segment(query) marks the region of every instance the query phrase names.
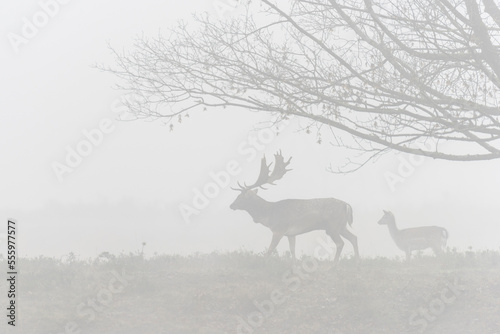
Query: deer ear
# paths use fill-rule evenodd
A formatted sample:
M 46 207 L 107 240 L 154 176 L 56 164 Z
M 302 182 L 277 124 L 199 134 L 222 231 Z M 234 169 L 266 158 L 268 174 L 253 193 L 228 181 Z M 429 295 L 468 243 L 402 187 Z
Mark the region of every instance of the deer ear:
M 387 214 L 388 212 L 389 211 L 383 210 L 384 214 Z

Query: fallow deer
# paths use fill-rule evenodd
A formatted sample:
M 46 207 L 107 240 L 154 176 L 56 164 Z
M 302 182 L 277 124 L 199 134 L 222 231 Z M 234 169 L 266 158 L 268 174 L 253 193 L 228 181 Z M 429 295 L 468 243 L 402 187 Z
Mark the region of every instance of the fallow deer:
M 257 181 L 250 186 L 238 184 L 239 188 L 232 188 L 241 192 L 236 199 L 229 207 L 234 210 L 245 210 L 250 214 L 255 223 L 259 223 L 269 228 L 273 234 L 271 243 L 267 252 L 268 255 L 275 250 L 279 242 L 284 236 L 288 237 L 291 255 L 295 260 L 295 239 L 297 235 L 316 230 L 324 230 L 332 239 L 336 245 L 336 251 L 334 263 L 338 263 L 344 244 L 341 236 L 349 240 L 353 246 L 356 258 L 359 258 L 359 254 L 356 236 L 347 229 L 347 223 L 352 226 L 353 220 L 353 215 L 351 206 L 345 202 L 332 198 L 310 199 L 287 199 L 276 202 L 269 202 L 257 195 L 257 188 L 261 188 L 265 185 L 274 185 L 274 182 L 282 178 L 291 169 L 287 169 L 291 159 L 285 160 L 280 151 L 275 156 L 275 164 L 272 174 L 264 156 L 261 161 L 261 169 Z
M 382 218 L 378 222 L 379 225 L 387 225 L 392 238 L 396 244 L 398 248 L 406 253 L 406 259 L 409 261 L 411 257 L 411 252 L 415 250 L 423 250 L 429 248 L 433 250 L 436 255 L 440 255 L 443 251 L 443 249 L 446 245 L 448 234 L 447 230 L 438 226 L 427 226 L 403 229 L 398 229 L 396 225 L 395 218 L 392 212 L 383 210 L 384 214 Z

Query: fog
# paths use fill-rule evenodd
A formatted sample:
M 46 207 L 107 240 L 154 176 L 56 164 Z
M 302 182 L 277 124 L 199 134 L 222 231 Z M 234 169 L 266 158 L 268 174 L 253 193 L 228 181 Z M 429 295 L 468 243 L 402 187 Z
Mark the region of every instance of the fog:
M 325 142 L 317 145 L 315 136 L 296 131 L 300 123 L 292 123 L 268 144 L 258 140 L 259 123 L 267 120 L 266 116 L 243 112 L 214 111 L 209 114 L 195 113 L 171 132 L 162 122 L 119 121 L 117 102 L 122 93 L 113 89 L 113 77 L 94 68 L 95 64 L 112 64 L 113 60 L 107 42 L 116 47 L 128 46 L 138 34 L 153 34 L 179 19 L 189 17 L 194 8 L 214 11 L 209 2 L 195 1 L 137 4 L 125 1 L 102 4 L 70 2 L 27 44 L 20 45 L 18 54 L 4 37 L 1 55 L 4 111 L 1 116 L 2 156 L 2 217 L 19 217 L 22 228 L 23 244 L 21 254 L 35 256 L 43 254 L 57 256 L 71 252 L 92 257 L 103 251 L 126 252 L 137 249 L 145 241 L 147 253 L 189 253 L 233 250 L 241 248 L 259 252 L 265 249 L 271 237 L 267 230 L 254 224 L 248 215 L 228 208 L 237 193 L 226 187 L 197 215 L 192 215 L 188 224 L 178 209 L 182 203 L 192 205 L 195 187 L 200 189 L 211 180 L 210 173 L 224 170 L 228 161 L 237 160 L 243 170 L 239 175 L 231 177 L 231 187 L 238 182 L 253 182 L 258 172 L 262 155 L 266 154 L 270 162 L 276 150 L 281 149 L 286 156 L 293 156 L 290 173 L 274 187 L 261 193 L 267 199 L 335 197 L 352 204 L 354 212 L 354 228 L 362 242 L 362 253 L 367 256 L 397 254 L 398 250 L 390 243 L 387 231 L 376 224 L 384 209 L 393 210 L 400 226 L 441 225 L 450 230 L 449 246 L 459 248 L 498 249 L 498 200 L 500 192 L 499 161 L 459 163 L 426 159 L 407 171 L 400 160 L 409 161 L 409 155 L 391 153 L 351 174 L 341 175 L 330 173 L 327 167 L 343 165 L 346 152 Z M 54 162 L 64 163 L 68 152 L 67 147 L 73 148 L 86 138 L 82 132 L 98 128 L 103 119 L 110 119 L 110 132 L 74 170 L 63 174 L 61 183 L 53 167 Z M 2 4 L 3 35 L 20 30 L 21 18 L 36 14 L 37 7 L 30 3 Z M 316 236 L 298 237 L 298 249 L 306 253 Z M 250 151 L 251 138 L 257 138 L 257 156 L 239 153 L 238 146 Z M 395 179 L 393 188 L 387 180 L 387 173 L 398 175 L 400 167 L 405 180 Z M 85 242 L 82 233 L 94 235 L 93 243 Z
M 286 158 L 293 157 L 289 166 L 292 170 L 274 184 L 257 192 L 265 200 L 333 198 L 349 203 L 353 212 L 353 224 L 349 228 L 358 238 L 361 258 L 401 258 L 405 255 L 394 243 L 387 227 L 377 224 L 386 209 L 394 214 L 398 228 L 439 225 L 449 231 L 448 250 L 499 250 L 500 218 L 500 160 L 457 162 L 421 157 L 390 151 L 352 173 L 334 173 L 335 168 L 344 165 L 351 151 L 332 145 L 329 138 L 319 143 L 317 134 L 301 131 L 308 123 L 296 118 L 276 129 L 267 125 L 272 119 L 266 114 L 231 108 L 192 112 L 172 129 L 162 120 L 122 121 L 124 91 L 116 89 L 117 77 L 95 67 L 100 64 L 112 66 L 116 60 L 109 47 L 119 50 L 130 48 L 136 36 L 154 36 L 181 19 L 190 22 L 193 11 L 206 11 L 217 18 L 216 1 L 207 0 L 167 1 L 71 1 L 63 5 L 33 37 L 15 47 L 8 35 L 21 33 L 24 18 L 31 18 L 42 9 L 35 1 L 6 2 L 0 3 L 1 39 L 0 60 L 2 93 L 0 99 L 1 174 L 0 215 L 2 223 L 14 218 L 18 225 L 18 253 L 22 258 L 51 257 L 65 260 L 71 252 L 81 259 L 94 258 L 105 251 L 116 255 L 142 252 L 147 259 L 162 254 L 189 255 L 248 251 L 262 255 L 270 245 L 272 234 L 267 227 L 255 223 L 247 212 L 228 208 L 240 193 L 232 189 L 238 182 L 250 184 L 257 180 L 262 156 L 273 162 L 273 155 L 280 150 Z M 313 256 L 319 240 L 327 238 L 323 230 L 297 236 L 297 256 Z M 6 232 L 3 223 L 0 232 L 0 254 L 5 254 Z M 284 257 L 290 251 L 286 237 L 276 249 Z M 353 255 L 353 247 L 346 241 L 341 261 Z M 79 147 L 86 152 L 84 156 L 73 156 Z

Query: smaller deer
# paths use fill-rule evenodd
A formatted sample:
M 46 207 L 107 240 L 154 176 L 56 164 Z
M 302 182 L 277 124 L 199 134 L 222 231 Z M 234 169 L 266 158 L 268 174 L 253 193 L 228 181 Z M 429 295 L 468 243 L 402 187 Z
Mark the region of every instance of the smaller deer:
M 423 250 L 431 247 L 436 256 L 442 253 L 447 241 L 448 235 L 447 229 L 437 226 L 426 226 L 399 230 L 396 225 L 395 218 L 392 212 L 383 210 L 384 214 L 382 218 L 378 222 L 379 225 L 387 225 L 392 238 L 396 244 L 398 248 L 406 253 L 406 259 L 409 261 L 411 257 L 411 252 L 414 250 Z

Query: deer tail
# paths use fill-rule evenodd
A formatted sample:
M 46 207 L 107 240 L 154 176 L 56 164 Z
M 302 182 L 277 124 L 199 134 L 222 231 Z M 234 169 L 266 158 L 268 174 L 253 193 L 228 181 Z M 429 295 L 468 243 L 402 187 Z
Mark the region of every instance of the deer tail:
M 347 222 L 348 222 L 350 226 L 352 226 L 353 220 L 353 213 L 351 205 L 347 204 Z
M 443 228 L 442 229 L 442 236 L 445 240 L 448 239 L 449 234 L 447 230 Z

